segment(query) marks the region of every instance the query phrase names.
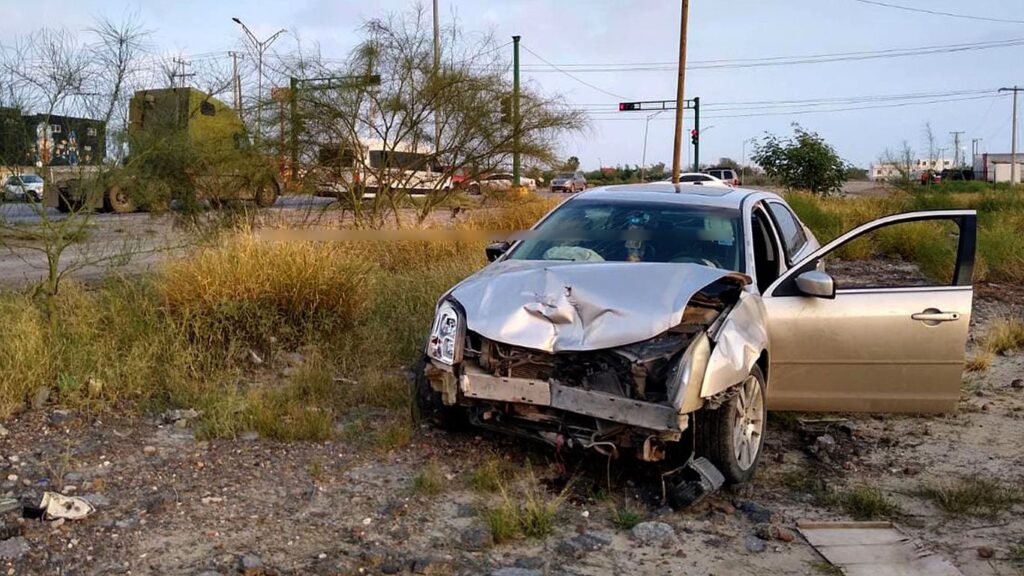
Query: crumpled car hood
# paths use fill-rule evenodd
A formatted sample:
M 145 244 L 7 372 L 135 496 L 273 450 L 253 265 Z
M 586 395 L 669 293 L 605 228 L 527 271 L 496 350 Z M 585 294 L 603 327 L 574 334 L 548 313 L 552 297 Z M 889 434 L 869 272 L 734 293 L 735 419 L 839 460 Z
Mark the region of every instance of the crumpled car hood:
M 506 260 L 492 264 L 457 285 L 450 293 L 465 309 L 468 329 L 494 341 L 548 352 L 583 351 L 616 347 L 649 339 L 680 323 L 685 307 L 693 295 L 708 285 L 724 277 L 733 277 L 745 284 L 747 277 L 739 273 L 688 263 L 647 263 L 613 262 L 590 263 Z

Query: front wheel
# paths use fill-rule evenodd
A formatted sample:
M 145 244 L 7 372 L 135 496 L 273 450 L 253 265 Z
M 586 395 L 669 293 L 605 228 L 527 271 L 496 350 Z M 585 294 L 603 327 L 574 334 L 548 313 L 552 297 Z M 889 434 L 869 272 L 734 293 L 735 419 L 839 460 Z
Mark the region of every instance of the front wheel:
M 761 368 L 755 365 L 743 382 L 737 385 L 730 398 L 716 410 L 703 409 L 699 414 L 697 434 L 701 451 L 722 473 L 728 484 L 740 484 L 748 482 L 753 478 L 763 450 L 766 421 L 765 381 Z
M 442 401 L 441 394 L 433 389 L 426 375 L 426 371 L 429 360 L 425 355 L 421 355 L 420 359 L 411 367 L 410 390 L 412 397 L 411 407 L 413 421 L 417 423 L 428 422 L 446 430 L 457 430 L 463 428 L 466 423 L 466 414 L 464 409 L 458 406 L 447 406 Z

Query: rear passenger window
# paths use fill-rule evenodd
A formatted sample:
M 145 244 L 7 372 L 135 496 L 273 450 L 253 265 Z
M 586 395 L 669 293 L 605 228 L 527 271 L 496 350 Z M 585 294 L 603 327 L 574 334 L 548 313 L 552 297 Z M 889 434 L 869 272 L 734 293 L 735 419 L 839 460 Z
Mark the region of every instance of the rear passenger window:
M 776 223 L 783 243 L 787 258 L 791 262 L 796 255 L 804 246 L 808 242 L 802 227 L 789 209 L 781 203 L 775 202 L 769 202 L 767 204 L 772 216 Z

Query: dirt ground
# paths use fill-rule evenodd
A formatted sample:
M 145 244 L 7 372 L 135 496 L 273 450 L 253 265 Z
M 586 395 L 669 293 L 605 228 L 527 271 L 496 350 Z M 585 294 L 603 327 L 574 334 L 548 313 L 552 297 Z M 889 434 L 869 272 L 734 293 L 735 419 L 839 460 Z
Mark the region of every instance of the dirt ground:
M 831 574 L 795 529 L 798 521 L 850 519 L 841 509 L 821 502 L 808 487 L 826 485 L 836 489 L 875 486 L 900 507 L 892 518 L 913 537 L 930 545 L 967 575 L 1011 575 L 1024 573 L 1012 546 L 1024 543 L 1024 505 L 983 516 L 949 516 L 916 492 L 922 486 L 970 477 L 997 479 L 1018 487 L 1024 484 L 1024 388 L 1024 353 L 996 357 L 986 372 L 965 374 L 963 398 L 957 413 L 938 416 L 842 415 L 838 421 L 800 423 L 790 415 L 773 415 L 758 478 L 740 491 L 723 491 L 691 510 L 676 513 L 661 504 L 659 479 L 639 464 L 568 455 L 490 434 L 416 430 L 411 444 L 386 452 L 352 442 L 282 444 L 247 436 L 233 440 L 196 441 L 186 419 L 173 424 L 161 418 L 109 419 L 45 408 L 24 413 L 0 427 L 0 494 L 14 497 L 49 489 L 87 497 L 97 507 L 93 516 L 77 521 L 24 520 L 16 510 L 0 516 L 0 573 L 81 575 L 120 574 L 202 575 L 231 574 L 495 574 L 504 576 L 630 574 Z M 486 458 L 497 456 L 519 472 L 529 468 L 553 498 L 571 481 L 551 535 L 492 544 L 479 512 L 502 503 L 502 495 L 473 489 L 470 478 Z M 1024 314 L 1024 291 L 989 285 L 978 287 L 973 334 L 996 318 Z M 645 528 L 629 530 L 615 526 L 612 510 L 625 498 L 642 514 Z M 440 467 L 441 487 L 429 493 L 416 488 L 416 477 L 432 465 Z M 836 448 L 823 457 L 816 436 L 833 436 Z M 766 522 L 780 527 L 767 534 Z

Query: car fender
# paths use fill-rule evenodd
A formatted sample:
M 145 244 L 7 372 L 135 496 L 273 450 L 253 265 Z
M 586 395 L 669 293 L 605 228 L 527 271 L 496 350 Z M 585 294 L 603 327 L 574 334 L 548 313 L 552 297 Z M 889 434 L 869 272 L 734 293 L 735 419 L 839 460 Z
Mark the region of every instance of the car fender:
M 735 305 L 721 324 L 713 329 L 710 335 L 714 344 L 703 380 L 700 397 L 705 398 L 713 396 L 743 381 L 748 375 L 763 352 L 767 352 L 769 348 L 768 334 L 766 328 L 766 311 L 760 296 L 744 291 Z

